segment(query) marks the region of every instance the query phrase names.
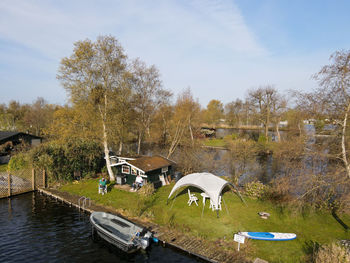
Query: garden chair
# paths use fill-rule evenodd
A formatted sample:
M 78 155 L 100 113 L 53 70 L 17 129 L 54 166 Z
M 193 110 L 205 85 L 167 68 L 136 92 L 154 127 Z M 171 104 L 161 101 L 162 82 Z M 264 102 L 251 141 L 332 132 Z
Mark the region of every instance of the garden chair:
M 99 185 L 98 189 L 98 193 L 103 195 L 106 194 L 107 194 L 107 186 L 103 187 L 100 187 Z
M 193 203 L 191 202 L 195 202 L 195 203 L 198 207 L 198 202 L 197 204 L 198 198 L 194 195 L 196 194 L 191 194 L 189 188 L 188 191 L 189 198 L 188 202 L 187 202 L 189 206 Z
M 221 203 L 222 198 L 223 197 L 219 196 L 218 209 L 221 210 L 222 210 Z M 209 208 L 213 208 L 212 209 L 213 212 L 215 210 L 215 206 L 210 198 L 210 204 Z

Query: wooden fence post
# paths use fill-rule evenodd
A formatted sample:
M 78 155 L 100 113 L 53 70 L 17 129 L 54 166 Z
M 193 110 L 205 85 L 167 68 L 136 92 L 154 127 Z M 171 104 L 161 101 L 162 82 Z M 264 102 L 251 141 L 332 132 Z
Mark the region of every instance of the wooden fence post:
M 35 188 L 35 170 L 36 169 L 32 168 L 32 189 L 34 192 Z
M 46 188 L 46 176 L 45 169 L 43 169 L 43 188 Z
M 12 196 L 11 195 L 11 175 L 12 174 L 8 173 L 8 197 Z

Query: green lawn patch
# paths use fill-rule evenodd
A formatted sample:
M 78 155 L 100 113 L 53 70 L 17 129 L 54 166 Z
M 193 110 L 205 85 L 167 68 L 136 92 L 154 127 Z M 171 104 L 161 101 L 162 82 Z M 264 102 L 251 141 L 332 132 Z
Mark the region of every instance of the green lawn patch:
M 218 147 L 225 147 L 226 145 L 225 141 L 223 140 L 225 139 L 220 139 L 214 138 L 216 139 L 205 139 L 203 142 L 205 146 Z
M 245 206 L 235 194 L 230 191 L 223 195 L 224 200 L 220 214 L 220 218 L 216 218 L 216 213 L 209 209 L 209 200 L 206 201 L 203 218 L 201 218 L 202 207 L 202 198 L 199 191 L 194 188 L 190 190 L 199 198 L 198 207 L 194 203 L 189 208 L 187 204 L 188 198 L 187 189 L 178 194 L 176 199 L 171 199 L 167 205 L 167 198 L 174 184 L 163 186 L 153 195 L 147 198 L 140 196 L 134 192 L 129 192 L 111 188 L 106 195 L 98 195 L 98 179 L 81 181 L 77 184 L 69 184 L 62 186 L 61 190 L 75 194 L 89 197 L 97 203 L 123 210 L 127 214 L 147 218 L 160 225 L 167 225 L 194 236 L 214 240 L 225 238 L 232 239 L 235 232 L 242 231 L 255 231 L 288 232 L 297 234 L 297 239 L 290 241 L 269 241 L 247 240 L 240 248 L 249 247 L 249 253 L 251 257 L 259 257 L 272 262 L 304 262 L 307 255 L 316 244 L 322 244 L 341 239 L 349 239 L 350 235 L 333 217 L 330 212 L 317 212 L 311 211 L 302 213 L 291 209 L 282 209 L 270 203 L 252 199 L 246 197 L 247 206 Z M 257 213 L 262 211 L 268 212 L 272 215 L 266 220 L 260 219 Z M 350 226 L 350 215 L 338 215 L 344 223 Z
M 6 172 L 7 170 L 7 164 L 0 164 L 0 172 Z

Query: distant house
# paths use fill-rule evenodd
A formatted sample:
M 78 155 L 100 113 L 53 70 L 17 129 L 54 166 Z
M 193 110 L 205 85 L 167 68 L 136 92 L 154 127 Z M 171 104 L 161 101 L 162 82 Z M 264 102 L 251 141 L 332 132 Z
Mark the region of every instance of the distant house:
M 112 164 L 111 165 L 112 169 L 116 176 L 116 180 L 117 184 L 127 184 L 132 185 L 135 180 L 137 175 L 141 175 L 145 182 L 152 183 L 154 184 L 155 188 L 157 188 L 165 184 L 171 178 L 173 178 L 174 172 L 174 168 L 175 162 L 161 156 L 145 156 L 137 158 L 115 157 L 111 157 Z
M 0 145 L 5 143 L 8 142 L 12 142 L 13 145 L 15 145 L 19 144 L 23 142 L 27 143 L 30 145 L 34 146 L 39 145 L 42 141 L 42 137 L 40 137 L 33 135 L 21 132 L 1 131 L 0 132 Z
M 14 146 L 18 145 L 22 143 L 26 143 L 32 146 L 34 146 L 38 145 L 42 142 L 42 138 L 37 136 L 25 133 L 20 132 L 0 131 L 0 164 L 9 162 L 11 152 Z

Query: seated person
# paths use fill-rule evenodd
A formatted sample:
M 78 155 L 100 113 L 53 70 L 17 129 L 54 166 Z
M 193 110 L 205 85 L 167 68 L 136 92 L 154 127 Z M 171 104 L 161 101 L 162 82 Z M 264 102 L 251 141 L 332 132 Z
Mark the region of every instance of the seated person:
M 103 196 L 105 192 L 106 194 L 107 192 L 107 183 L 105 178 L 101 178 L 103 179 L 100 179 L 99 184 L 99 193 L 102 193 Z
M 135 190 L 133 191 L 137 190 L 142 187 L 143 183 L 143 178 L 139 175 L 138 175 L 135 180 L 135 181 L 132 186 L 132 190 Z

